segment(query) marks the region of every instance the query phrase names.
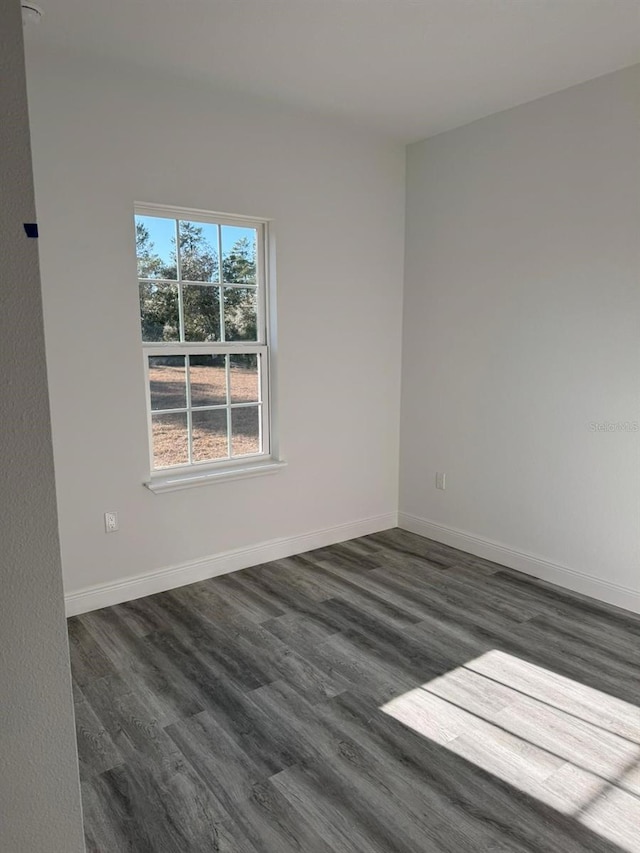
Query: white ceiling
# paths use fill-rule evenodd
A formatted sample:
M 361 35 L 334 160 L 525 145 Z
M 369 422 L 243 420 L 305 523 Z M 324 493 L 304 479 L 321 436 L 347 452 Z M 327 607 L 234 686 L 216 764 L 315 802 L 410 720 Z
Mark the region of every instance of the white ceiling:
M 32 50 L 41 42 L 70 51 L 90 52 L 101 57 L 206 80 L 237 92 L 245 92 L 327 114 L 343 115 L 407 141 L 423 138 L 640 61 L 640 0 L 38 0 L 46 11 L 43 21 L 26 34 Z

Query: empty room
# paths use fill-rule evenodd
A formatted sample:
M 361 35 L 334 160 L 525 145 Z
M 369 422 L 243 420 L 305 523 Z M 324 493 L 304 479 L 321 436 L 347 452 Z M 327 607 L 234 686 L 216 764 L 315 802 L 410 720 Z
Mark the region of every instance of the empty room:
M 640 2 L 633 0 L 6 0 L 0 26 L 2 350 L 2 522 L 0 851 L 11 853 L 640 853 Z

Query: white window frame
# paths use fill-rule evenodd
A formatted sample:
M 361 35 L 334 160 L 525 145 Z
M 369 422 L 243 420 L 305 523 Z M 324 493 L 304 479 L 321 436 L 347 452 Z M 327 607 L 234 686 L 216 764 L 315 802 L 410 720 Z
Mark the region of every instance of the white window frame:
M 211 483 L 275 473 L 286 465 L 274 453 L 274 442 L 272 408 L 272 330 L 271 315 L 273 298 L 269 252 L 270 241 L 269 220 L 178 207 L 136 202 L 133 209 L 136 215 L 188 221 L 199 223 L 252 228 L 256 230 L 257 342 L 230 341 L 202 342 L 142 342 L 142 348 L 148 430 L 149 462 L 150 477 L 143 485 L 156 493 L 178 490 Z M 191 459 L 192 443 L 188 442 L 189 463 L 154 469 L 151 395 L 149 371 L 149 356 L 185 356 L 186 406 L 173 410 L 162 410 L 165 414 L 186 412 L 190 436 L 192 411 L 188 366 L 190 355 L 228 355 L 233 358 L 234 352 L 238 354 L 257 354 L 260 367 L 258 371 L 260 409 L 261 415 L 259 424 L 262 452 L 217 460 L 195 462 Z M 233 409 L 256 404 L 232 404 L 228 396 L 225 405 L 197 407 L 197 411 L 225 410 L 227 414 L 227 438 L 231 455 L 231 413 Z M 179 253 L 176 252 L 178 295 L 181 304 L 182 285 L 191 283 L 181 278 Z M 233 283 L 220 284 L 221 316 L 221 331 L 224 338 L 224 286 L 234 286 Z M 218 229 L 218 253 L 220 268 L 222 264 L 221 230 Z M 177 284 L 174 280 L 153 279 L 154 283 Z M 227 389 L 230 388 L 229 363 L 226 359 Z M 146 279 L 136 279 L 137 284 Z M 236 287 L 247 287 L 239 283 Z M 181 325 L 183 315 L 180 308 Z

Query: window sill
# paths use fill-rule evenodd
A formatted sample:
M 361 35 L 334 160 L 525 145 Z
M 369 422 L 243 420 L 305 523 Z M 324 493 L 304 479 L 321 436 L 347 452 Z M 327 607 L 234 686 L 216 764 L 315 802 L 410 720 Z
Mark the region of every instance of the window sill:
M 284 469 L 288 465 L 284 461 L 269 459 L 270 460 L 250 463 L 242 466 L 217 470 L 208 469 L 204 471 L 184 471 L 180 472 L 154 475 L 144 485 L 151 491 L 156 494 L 209 485 L 215 483 L 244 479 L 274 474 Z

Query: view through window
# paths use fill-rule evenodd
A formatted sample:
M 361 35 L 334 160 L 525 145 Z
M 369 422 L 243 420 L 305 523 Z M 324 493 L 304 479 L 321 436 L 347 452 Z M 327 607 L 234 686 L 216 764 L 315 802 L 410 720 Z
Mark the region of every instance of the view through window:
M 145 363 L 152 471 L 188 466 L 232 465 L 247 458 L 269 455 L 268 375 L 268 345 L 266 321 L 265 222 L 195 212 L 136 206 L 135 225 L 142 341 Z

